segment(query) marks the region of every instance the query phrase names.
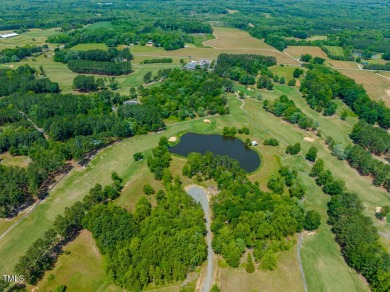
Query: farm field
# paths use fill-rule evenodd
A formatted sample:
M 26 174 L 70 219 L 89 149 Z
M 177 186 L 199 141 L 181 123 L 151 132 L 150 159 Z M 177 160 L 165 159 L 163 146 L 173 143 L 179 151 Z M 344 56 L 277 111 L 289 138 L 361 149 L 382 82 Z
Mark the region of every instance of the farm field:
M 335 69 L 359 69 L 357 63 L 350 61 L 344 61 L 334 60 L 328 59 L 327 62 L 329 65 Z
M 33 45 L 42 46 L 46 42 L 47 37 L 59 34 L 59 28 L 52 28 L 44 30 L 40 29 L 30 29 L 30 31 L 18 35 L 14 37 L 4 39 L 0 39 L 0 50 L 7 48 L 12 48 L 16 46 L 23 46 L 28 44 Z M 0 34 L 5 33 L 11 31 L 2 31 Z
M 318 47 L 308 46 L 291 46 L 287 48 L 284 51 L 293 57 L 299 59 L 301 55 L 305 54 L 309 54 L 313 56 L 313 57 L 317 57 L 326 58 L 324 59 L 328 60 L 328 58 L 326 54 Z
M 374 100 L 383 100 L 388 107 L 390 106 L 390 80 L 382 77 L 372 72 L 365 70 L 358 70 L 354 71 L 350 70 L 338 70 L 343 74 L 355 80 L 359 84 L 363 85 L 369 96 Z

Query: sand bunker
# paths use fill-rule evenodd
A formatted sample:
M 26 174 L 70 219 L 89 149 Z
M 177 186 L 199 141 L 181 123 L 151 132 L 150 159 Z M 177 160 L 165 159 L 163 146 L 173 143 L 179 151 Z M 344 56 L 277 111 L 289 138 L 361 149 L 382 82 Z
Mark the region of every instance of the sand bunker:
M 212 122 L 208 119 L 204 119 L 203 122 L 211 124 L 210 123 Z
M 314 142 L 314 139 L 310 137 L 304 137 L 304 140 L 310 142 Z
M 169 138 L 168 141 L 171 142 L 176 142 L 177 141 L 177 137 L 173 136 Z

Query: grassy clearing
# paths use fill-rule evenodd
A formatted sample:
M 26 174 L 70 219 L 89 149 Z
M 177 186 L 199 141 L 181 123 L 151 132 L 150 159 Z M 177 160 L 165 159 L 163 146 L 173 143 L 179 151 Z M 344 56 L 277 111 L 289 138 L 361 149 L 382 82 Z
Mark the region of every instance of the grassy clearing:
M 64 248 L 64 252 L 59 259 L 54 269 L 46 272 L 44 277 L 37 286 L 38 289 L 42 291 L 54 291 L 57 286 L 62 285 L 66 285 L 68 291 L 123 291 L 123 289 L 105 282 L 105 275 L 103 267 L 103 259 L 96 245 L 91 233 L 87 230 L 83 230 L 78 237 Z M 53 274 L 55 278 L 51 280 L 48 277 Z
M 85 43 L 83 44 L 79 44 L 70 48 L 73 50 L 79 50 L 84 51 L 96 49 L 104 50 L 108 50 L 108 48 L 106 44 L 102 43 Z
M 314 57 L 319 57 L 323 58 L 328 59 L 327 55 L 318 47 L 312 46 L 292 46 L 285 49 L 285 50 L 287 53 L 295 58 L 300 58 L 301 55 L 305 54 L 309 54 L 313 56 Z
M 303 286 L 298 266 L 296 250 L 296 244 L 291 249 L 280 254 L 278 260 L 278 268 L 273 271 L 264 272 L 257 269 L 254 274 L 248 274 L 243 267 L 237 269 L 227 268 L 220 268 L 218 281 L 220 284 L 221 291 L 227 292 L 246 291 L 303 291 Z
M 0 164 L 8 166 L 14 166 L 23 167 L 23 168 L 27 167 L 31 160 L 28 156 L 13 156 L 8 153 L 10 152 L 8 152 L 0 154 Z
M 377 100 L 382 100 L 385 102 L 386 106 L 390 107 L 390 80 L 382 77 L 372 72 L 365 70 L 338 70 L 343 74 L 355 80 L 359 84 L 363 85 L 363 86 L 372 100 L 379 101 Z
M 91 30 L 94 30 L 104 28 L 112 28 L 113 26 L 111 22 L 112 21 L 99 21 L 101 22 L 96 22 L 92 24 L 86 25 L 84 28 Z
M 215 36 L 212 34 L 199 33 L 197 34 L 191 34 L 191 35 L 194 39 L 194 45 L 195 47 L 206 48 L 210 48 L 210 46 L 206 46 L 202 43 L 206 41 L 215 39 Z
M 286 83 L 287 82 L 293 78 L 293 71 L 297 68 L 295 67 L 285 66 L 281 67 L 280 65 L 275 65 L 277 66 L 270 67 L 271 72 L 275 73 L 274 74 L 274 75 L 278 75 L 279 77 L 283 77 L 286 79 Z
M 337 56 L 344 56 L 344 55 L 342 47 L 338 46 L 325 46 L 330 52 L 332 55 Z

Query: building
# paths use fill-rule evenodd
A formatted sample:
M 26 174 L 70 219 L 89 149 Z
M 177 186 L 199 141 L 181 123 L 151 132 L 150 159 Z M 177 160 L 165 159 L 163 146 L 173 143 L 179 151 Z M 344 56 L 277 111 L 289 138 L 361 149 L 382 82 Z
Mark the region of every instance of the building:
M 146 46 L 151 47 L 153 47 L 153 43 L 150 39 L 146 44 Z
M 251 142 L 252 147 L 253 146 L 257 146 L 258 145 L 257 140 L 256 142 L 255 140 Z
M 19 35 L 16 33 L 9 33 L 7 34 L 0 34 L 0 38 L 7 38 L 17 36 Z
M 133 105 L 141 103 L 137 100 L 127 100 L 123 102 L 123 105 Z
M 183 66 L 183 69 L 188 70 L 196 70 L 198 65 L 200 68 L 204 68 L 208 69 L 210 66 L 211 62 L 208 60 L 201 60 L 199 61 L 192 61 Z

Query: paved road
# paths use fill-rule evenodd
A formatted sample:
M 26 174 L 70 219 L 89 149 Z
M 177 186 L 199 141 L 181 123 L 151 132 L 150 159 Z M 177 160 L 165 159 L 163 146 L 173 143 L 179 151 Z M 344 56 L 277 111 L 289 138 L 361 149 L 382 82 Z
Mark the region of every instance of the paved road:
M 211 244 L 211 231 L 210 227 L 211 223 L 209 204 L 206 192 L 202 188 L 194 186 L 187 190 L 188 194 L 196 200 L 194 201 L 200 202 L 205 214 L 207 233 L 208 256 L 207 257 L 207 272 L 206 277 L 202 291 L 205 292 L 209 292 L 211 288 L 211 284 L 213 271 L 212 272 L 213 266 L 213 252 Z
M 304 287 L 304 291 L 307 292 L 308 292 L 307 285 L 303 268 L 301 260 L 300 253 L 302 242 L 302 238 L 303 236 L 301 232 L 299 235 L 299 240 L 298 244 L 297 253 L 299 265 L 301 275 Z

